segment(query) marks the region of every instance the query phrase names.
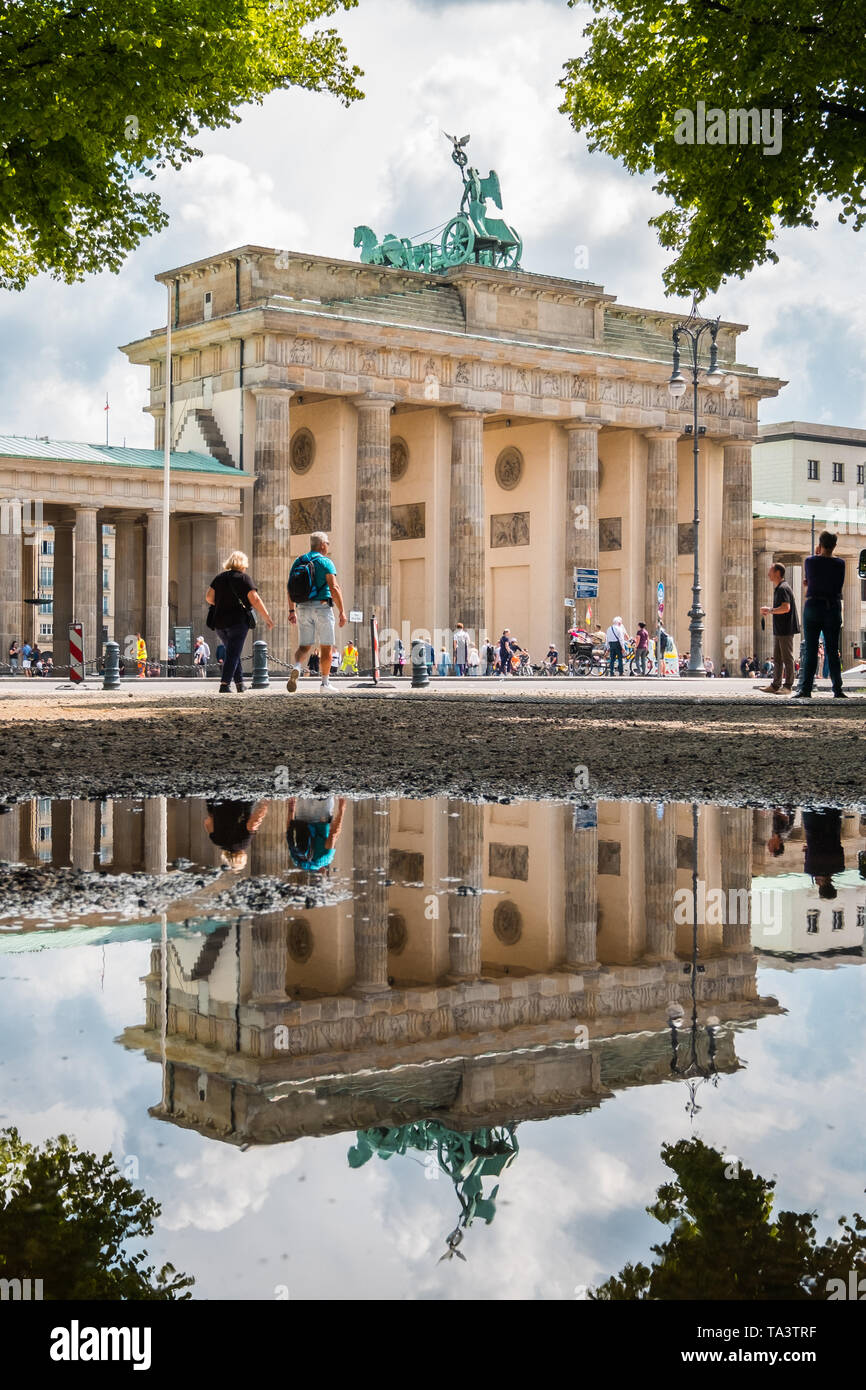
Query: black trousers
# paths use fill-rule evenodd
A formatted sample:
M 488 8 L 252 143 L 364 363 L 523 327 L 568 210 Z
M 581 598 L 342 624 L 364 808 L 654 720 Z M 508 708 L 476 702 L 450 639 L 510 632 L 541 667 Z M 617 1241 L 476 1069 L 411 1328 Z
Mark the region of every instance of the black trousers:
M 239 689 L 243 682 L 243 674 L 241 662 L 241 656 L 246 639 L 250 629 L 247 622 L 219 630 L 217 635 L 226 648 L 226 654 L 223 662 L 220 685 L 230 686 L 233 680 Z
M 842 621 L 841 603 L 837 600 L 806 598 L 803 610 L 803 632 L 804 650 L 798 692 L 807 695 L 811 695 L 817 668 L 819 639 L 823 631 L 825 647 L 834 694 L 842 690 L 842 677 L 840 653 L 840 641 Z

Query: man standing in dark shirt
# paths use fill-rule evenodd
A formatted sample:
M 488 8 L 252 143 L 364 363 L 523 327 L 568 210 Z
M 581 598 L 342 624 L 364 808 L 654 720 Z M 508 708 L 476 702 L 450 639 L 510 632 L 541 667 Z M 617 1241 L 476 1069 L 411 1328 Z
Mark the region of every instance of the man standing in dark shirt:
M 822 899 L 836 899 L 837 891 L 832 881 L 833 875 L 845 871 L 844 849 L 841 840 L 842 814 L 838 809 L 827 807 L 817 807 L 802 812 L 802 822 L 805 835 L 804 856 L 804 872 L 813 878 Z
M 783 564 L 774 562 L 767 573 L 774 586 L 772 606 L 761 606 L 761 615 L 772 615 L 774 643 L 773 648 L 773 677 L 770 685 L 760 688 L 766 693 L 781 694 L 784 674 L 784 692 L 791 694 L 794 682 L 794 659 L 793 654 L 794 636 L 801 631 L 793 592 L 785 578 L 786 570 Z
M 833 555 L 838 538 L 835 534 L 825 531 L 820 535 L 814 556 L 806 557 L 804 571 L 807 594 L 803 617 L 804 652 L 799 685 L 792 698 L 802 700 L 810 698 L 817 668 L 819 639 L 823 630 L 834 698 L 846 698 L 842 685 L 840 642 L 842 619 L 842 605 L 841 598 L 845 575 L 845 561 Z

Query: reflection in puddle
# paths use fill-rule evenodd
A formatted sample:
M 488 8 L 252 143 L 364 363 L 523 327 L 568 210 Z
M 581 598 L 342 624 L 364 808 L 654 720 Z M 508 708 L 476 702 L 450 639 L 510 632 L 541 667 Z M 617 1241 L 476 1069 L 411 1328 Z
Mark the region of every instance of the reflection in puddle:
M 801 971 L 862 961 L 866 902 L 859 866 L 864 826 L 857 812 L 606 803 L 587 810 L 550 803 L 366 800 L 322 796 L 263 802 L 148 801 L 23 803 L 0 814 L 0 857 L 18 868 L 0 868 L 0 989 L 0 1002 L 24 1000 L 2 959 L 14 954 L 63 1011 L 63 987 L 50 968 L 60 946 L 136 952 L 127 1006 L 107 1069 L 147 1059 L 124 1124 L 174 1135 L 159 1147 L 186 1144 L 179 1131 L 242 1151 L 334 1137 L 342 1156 L 337 1192 L 352 1203 L 387 1171 L 404 1193 L 408 1163 L 421 1172 L 427 1264 L 477 1258 L 472 1223 L 502 1226 L 501 1203 L 525 1201 L 522 1173 L 537 1164 L 540 1135 L 579 1117 L 597 1127 L 612 1098 L 675 1089 L 677 1124 L 706 1123 L 708 1106 L 760 1106 L 739 1075 L 759 1031 L 793 1027 L 768 975 L 759 989 L 758 967 Z M 657 1159 L 642 1167 L 628 1137 L 620 1135 L 608 1158 L 608 1174 L 637 1163 L 639 1208 L 653 1197 Z M 206 1201 L 209 1177 L 201 1171 L 171 1178 L 154 1164 L 176 1207 L 186 1182 Z M 453 1190 L 451 1202 L 428 1214 L 431 1177 Z M 26 1087 L 43 1065 L 36 1045 L 18 1063 Z M 600 1237 L 599 1280 L 624 1263 Z M 337 1282 L 344 1253 L 336 1240 L 321 1259 Z M 71 1042 L 70 1071 L 87 1067 L 92 1045 Z M 201 1282 L 201 1250 L 178 1262 Z M 58 1101 L 40 1074 L 44 1113 Z M 83 963 L 85 997 L 94 998 L 94 977 Z M 740 1088 L 724 1100 L 720 1080 Z M 260 1230 L 261 1249 L 270 1249 L 273 1235 Z

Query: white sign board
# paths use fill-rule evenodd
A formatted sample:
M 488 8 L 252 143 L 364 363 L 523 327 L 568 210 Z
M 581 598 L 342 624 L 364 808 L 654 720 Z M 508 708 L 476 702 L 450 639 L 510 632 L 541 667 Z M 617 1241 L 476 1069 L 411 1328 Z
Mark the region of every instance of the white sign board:
M 359 610 L 351 610 L 348 616 L 351 623 L 359 623 L 363 621 L 363 612 Z

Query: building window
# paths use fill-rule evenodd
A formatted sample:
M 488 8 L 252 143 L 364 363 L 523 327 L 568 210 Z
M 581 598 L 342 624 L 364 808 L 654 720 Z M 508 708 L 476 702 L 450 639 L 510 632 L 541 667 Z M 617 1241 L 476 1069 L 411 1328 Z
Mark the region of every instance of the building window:
M 102 555 L 104 559 L 110 558 L 109 546 L 105 543 L 103 543 L 102 550 Z
M 103 569 L 102 584 L 103 589 L 107 589 L 109 586 L 109 573 L 107 569 Z
M 39 610 L 40 614 L 51 614 L 53 605 L 51 601 L 44 601 L 39 604 Z
M 53 555 L 54 551 L 54 544 L 53 540 L 47 540 L 43 539 L 41 543 L 41 555 Z
M 819 912 L 813 909 L 806 912 L 806 926 L 807 934 L 817 934 L 819 929 Z
M 858 485 L 863 485 L 866 481 L 866 465 L 862 464 L 858 464 L 856 467 L 856 479 Z
M 832 911 L 832 928 L 833 932 L 842 930 L 844 927 L 844 911 L 839 909 Z
M 807 460 L 807 467 L 808 471 L 807 476 L 809 480 L 819 480 L 819 461 L 814 459 Z
M 47 623 L 40 623 L 39 628 L 39 636 L 46 637 L 52 636 L 52 625 Z
M 832 462 L 832 479 L 834 483 L 840 483 L 844 482 L 844 464 L 841 462 Z
M 861 929 L 866 927 L 866 905 L 862 904 L 857 904 L 857 927 Z
M 40 577 L 39 579 L 40 587 L 50 588 L 53 587 L 53 567 L 42 566 L 39 573 Z
M 102 604 L 102 611 L 104 616 L 107 616 L 109 613 L 109 600 L 108 595 L 103 595 Z

